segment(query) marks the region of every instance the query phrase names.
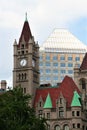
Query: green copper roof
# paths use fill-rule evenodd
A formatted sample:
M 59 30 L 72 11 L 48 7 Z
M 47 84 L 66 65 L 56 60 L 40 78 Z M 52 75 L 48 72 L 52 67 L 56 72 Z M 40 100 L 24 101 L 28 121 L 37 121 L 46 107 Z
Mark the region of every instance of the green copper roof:
M 46 100 L 43 108 L 52 108 L 52 103 L 50 95 L 48 94 L 46 98 Z
M 76 90 L 75 92 L 74 90 L 74 95 L 72 101 L 71 106 L 81 106 L 80 99 L 79 101 L 80 97 L 79 95 Z

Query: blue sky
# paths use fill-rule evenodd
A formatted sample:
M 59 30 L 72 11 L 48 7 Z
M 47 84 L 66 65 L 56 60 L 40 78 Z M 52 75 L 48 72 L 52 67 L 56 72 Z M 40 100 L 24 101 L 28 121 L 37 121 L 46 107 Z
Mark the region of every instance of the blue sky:
M 18 42 L 20 36 L 23 25 L 25 18 L 25 12 L 27 12 L 27 15 L 31 30 L 33 35 L 40 45 L 47 39 L 49 35 L 53 32 L 54 28 L 65 28 L 69 30 L 72 33 L 80 40 L 85 44 L 87 44 L 87 0 L 10 0 L 8 1 L 4 0 L 0 0 L 0 60 L 1 58 L 0 67 L 0 80 L 7 80 L 8 84 L 8 86 L 11 86 L 12 84 L 12 80 L 13 60 L 13 46 L 14 40 L 15 38 Z

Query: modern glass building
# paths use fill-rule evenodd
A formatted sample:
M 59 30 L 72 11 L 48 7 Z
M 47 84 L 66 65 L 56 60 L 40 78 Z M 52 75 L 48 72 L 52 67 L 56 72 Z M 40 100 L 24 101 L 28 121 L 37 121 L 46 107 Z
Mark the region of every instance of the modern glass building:
M 46 41 L 47 42 L 44 42 L 40 48 L 40 64 L 39 62 L 40 70 L 40 83 L 43 84 L 49 83 L 53 85 L 57 85 L 56 84 L 61 82 L 63 79 L 65 75 L 69 75 L 69 76 L 73 77 L 73 69 L 76 63 L 77 65 L 78 63 L 78 67 L 79 67 L 83 59 L 85 52 L 86 54 L 87 46 L 84 44 L 79 40 L 72 34 L 67 30 L 65 29 L 55 29 L 51 35 L 50 35 Z

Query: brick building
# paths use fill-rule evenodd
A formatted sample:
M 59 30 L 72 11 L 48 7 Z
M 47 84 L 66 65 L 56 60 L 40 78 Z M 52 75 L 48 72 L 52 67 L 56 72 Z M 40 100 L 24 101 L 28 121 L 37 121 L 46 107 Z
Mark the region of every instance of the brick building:
M 32 35 L 29 24 L 27 18 L 24 23 L 24 24 L 20 38 L 18 44 L 15 39 L 14 46 L 14 59 L 13 78 L 13 83 L 14 87 L 18 86 L 19 85 L 23 88 L 23 92 L 31 94 L 33 96 L 32 105 L 35 109 L 36 111 L 36 115 L 40 117 L 45 117 L 47 120 L 47 126 L 48 130 L 87 130 L 87 96 L 86 98 L 87 93 L 86 89 L 87 85 L 86 86 L 87 74 L 87 53 L 80 67 L 78 69 L 78 66 L 75 67 L 75 82 L 71 77 L 67 76 L 66 75 L 59 87 L 56 86 L 56 87 L 49 86 L 45 87 L 38 87 L 40 86 L 39 81 L 39 47 L 38 43 L 36 43 L 33 36 Z M 78 82 L 81 81 L 83 82 Z

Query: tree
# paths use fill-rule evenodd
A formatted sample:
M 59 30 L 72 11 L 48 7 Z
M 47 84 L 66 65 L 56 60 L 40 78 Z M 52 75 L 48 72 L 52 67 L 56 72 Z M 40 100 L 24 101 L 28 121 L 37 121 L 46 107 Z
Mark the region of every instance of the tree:
M 34 108 L 31 108 L 29 104 L 29 103 L 31 100 L 31 96 L 27 94 L 25 96 L 23 93 L 21 88 L 19 87 L 17 87 L 12 90 L 10 90 L 0 95 L 0 130 L 46 130 L 46 120 L 44 118 L 40 119 L 36 117 Z

